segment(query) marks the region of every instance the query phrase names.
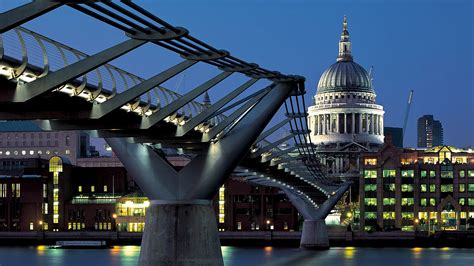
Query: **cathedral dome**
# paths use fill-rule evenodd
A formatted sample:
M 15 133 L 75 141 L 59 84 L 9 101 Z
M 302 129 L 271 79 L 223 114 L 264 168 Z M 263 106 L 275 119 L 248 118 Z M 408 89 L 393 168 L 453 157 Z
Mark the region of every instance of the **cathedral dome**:
M 361 66 L 353 61 L 351 42 L 349 38 L 349 33 L 347 29 L 347 18 L 344 17 L 343 29 L 339 43 L 339 51 L 336 63 L 330 66 L 322 75 L 318 84 L 317 93 L 334 92 L 364 92 L 375 93 L 375 92 L 372 86 L 371 78 L 365 69 Z
M 355 91 L 376 93 L 372 87 L 371 80 L 368 73 L 363 67 L 356 63 L 352 61 L 340 61 L 330 66 L 322 75 L 319 81 L 317 93 L 330 92 Z

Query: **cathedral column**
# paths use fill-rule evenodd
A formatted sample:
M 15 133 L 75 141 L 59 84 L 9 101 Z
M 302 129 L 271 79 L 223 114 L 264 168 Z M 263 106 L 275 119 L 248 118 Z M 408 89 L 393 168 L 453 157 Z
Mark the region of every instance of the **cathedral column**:
M 359 124 L 359 134 L 363 132 L 362 129 L 362 113 L 359 113 L 359 122 L 358 120 Z
M 377 133 L 378 127 L 378 117 L 375 113 L 374 115 L 374 135 L 375 135 L 379 134 Z
M 351 125 L 352 129 L 351 133 L 354 134 L 355 134 L 355 114 L 356 113 L 352 112 L 352 121 Z
M 328 132 L 331 133 L 332 133 L 332 113 L 329 113 L 329 119 L 328 123 L 329 121 L 328 125 L 329 129 L 328 127 Z
M 374 134 L 374 119 L 375 121 L 374 116 L 375 115 L 371 114 L 371 126 L 370 124 L 371 128 L 371 133 Z
M 344 134 L 347 134 L 347 115 L 348 114 L 344 113 Z
M 370 130 L 369 129 L 369 115 L 370 114 L 366 113 L 366 133 L 368 134 Z

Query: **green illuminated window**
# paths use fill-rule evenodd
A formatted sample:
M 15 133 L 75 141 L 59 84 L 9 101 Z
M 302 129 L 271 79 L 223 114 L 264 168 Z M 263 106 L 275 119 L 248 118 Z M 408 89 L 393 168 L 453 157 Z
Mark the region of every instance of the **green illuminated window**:
M 430 171 L 429 172 L 430 178 L 435 178 L 436 176 L 436 171 L 432 170 Z
M 401 176 L 404 177 L 414 177 L 414 170 L 402 170 L 401 172 Z
M 371 191 L 376 191 L 377 189 L 377 188 L 376 184 L 365 184 L 364 187 L 364 191 L 368 192 Z
M 396 175 L 396 170 L 390 169 L 384 169 L 383 172 L 383 177 L 395 177 Z
M 449 184 L 445 185 L 441 185 L 441 192 L 453 192 L 453 186 L 452 184 Z
M 436 185 L 434 184 L 430 184 L 429 187 L 429 192 L 436 192 Z
M 468 198 L 468 205 L 470 206 L 474 206 L 474 198 Z
M 395 218 L 395 212 L 383 212 L 383 219 L 386 220 L 394 220 Z
M 410 220 L 414 219 L 414 213 L 412 212 L 403 212 L 401 213 L 402 219 L 410 219 Z
M 383 187 L 385 192 L 394 192 L 395 190 L 395 184 L 384 184 Z
M 470 192 L 474 192 L 474 184 L 468 184 L 468 191 Z
M 453 172 L 451 171 L 441 171 L 440 173 L 440 177 L 443 178 L 453 178 Z
M 427 185 L 425 184 L 420 184 L 420 192 L 427 192 Z
M 420 206 L 427 206 L 427 198 L 420 198 Z
M 436 199 L 434 198 L 430 198 L 430 206 L 436 206 Z
M 465 192 L 465 184 L 459 184 L 459 192 Z
M 375 198 L 365 198 L 364 201 L 365 205 L 368 206 L 376 206 L 377 204 L 377 199 Z
M 377 215 L 376 212 L 365 212 L 365 219 L 377 219 Z
M 414 205 L 414 199 L 412 198 L 402 198 L 401 201 L 401 205 L 404 206 L 410 206 Z
M 422 170 L 420 174 L 421 179 L 422 178 L 426 178 L 427 176 L 427 171 L 426 170 Z
M 464 206 L 465 204 L 465 198 L 459 198 L 459 205 Z
M 459 176 L 460 178 L 464 178 L 465 176 L 465 171 L 464 170 L 460 170 L 459 172 Z
M 395 198 L 383 198 L 383 205 L 395 205 Z
M 413 192 L 413 185 L 409 184 L 402 184 L 401 187 L 401 191 L 404 192 Z
M 474 176 L 474 170 L 468 170 L 468 177 L 473 178 Z
M 377 178 L 377 171 L 375 170 L 364 170 L 364 178 Z

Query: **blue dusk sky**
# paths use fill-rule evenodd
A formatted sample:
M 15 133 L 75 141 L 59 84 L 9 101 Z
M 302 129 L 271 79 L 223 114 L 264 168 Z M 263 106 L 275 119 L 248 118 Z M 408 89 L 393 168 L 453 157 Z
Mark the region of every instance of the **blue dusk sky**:
M 416 120 L 424 114 L 431 114 L 443 124 L 445 144 L 462 147 L 474 145 L 473 19 L 474 5 L 472 0 L 323 0 L 223 1 L 168 0 L 156 1 L 134 1 L 174 25 L 186 27 L 195 36 L 217 47 L 231 51 L 233 55 L 257 63 L 266 68 L 284 73 L 306 76 L 307 104 L 311 103 L 320 76 L 326 68 L 335 62 L 342 25 L 343 16 L 347 15 L 354 60 L 367 69 L 374 65 L 374 82 L 378 103 L 385 107 L 385 126 L 402 127 L 409 90 L 414 89 L 414 99 L 409 116 L 405 146 L 416 146 Z M 77 49 L 92 54 L 125 39 L 121 32 L 68 7 L 62 7 L 42 17 L 28 23 L 24 26 Z M 147 45 L 114 62 L 118 66 L 144 77 L 149 77 L 179 60 L 168 55 L 158 56 L 155 51 L 161 49 L 151 45 Z M 171 83 L 168 87 L 176 86 L 181 93 L 190 89 L 185 85 L 202 80 L 201 76 L 209 78 L 210 69 L 198 68 L 193 75 Z M 28 2 L 0 0 L 0 12 Z M 220 98 L 219 91 L 211 91 L 211 99 Z

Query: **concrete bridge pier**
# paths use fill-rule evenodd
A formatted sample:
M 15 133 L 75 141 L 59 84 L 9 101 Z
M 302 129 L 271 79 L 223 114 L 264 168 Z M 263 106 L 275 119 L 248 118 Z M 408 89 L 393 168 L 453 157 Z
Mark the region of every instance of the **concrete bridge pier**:
M 329 249 L 329 241 L 325 219 L 330 212 L 348 189 L 353 182 L 347 182 L 332 192 L 330 197 L 325 202 L 318 206 L 315 205 L 296 195 L 286 188 L 282 188 L 282 189 L 288 197 L 292 203 L 304 217 L 303 229 L 300 243 L 300 247 L 306 249 Z
M 160 265 L 223 265 L 215 214 L 210 201 L 215 194 L 242 159 L 248 153 L 249 149 L 273 116 L 295 87 L 295 83 L 277 83 L 270 86 L 267 92 L 251 103 L 237 123 L 231 115 L 227 118 L 235 123 L 232 128 L 221 132 L 211 143 L 207 143 L 202 152 L 198 154 L 185 166 L 179 170 L 173 167 L 152 144 L 135 143 L 134 139 L 118 138 L 105 138 L 108 143 L 147 197 L 151 199 L 151 204 L 147 211 L 145 230 L 143 236 L 139 261 L 139 266 Z
M 151 204 L 147 211 L 146 220 L 146 225 L 141 244 L 141 250 L 138 264 L 144 266 L 167 265 L 223 265 L 223 261 L 215 216 L 211 203 L 207 200 L 197 200 L 185 202 L 172 202 L 156 200 L 151 202 Z
M 329 249 L 329 240 L 326 226 L 324 218 L 317 220 L 304 220 L 303 227 L 300 244 L 300 248 L 320 250 Z

